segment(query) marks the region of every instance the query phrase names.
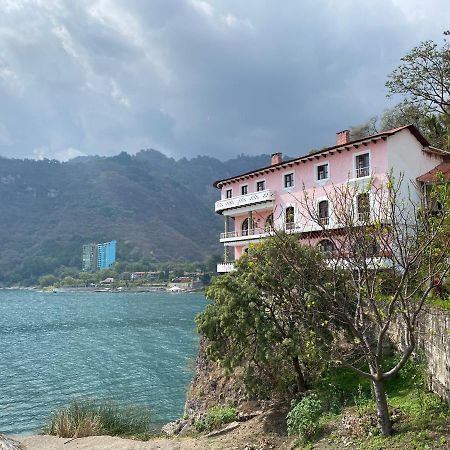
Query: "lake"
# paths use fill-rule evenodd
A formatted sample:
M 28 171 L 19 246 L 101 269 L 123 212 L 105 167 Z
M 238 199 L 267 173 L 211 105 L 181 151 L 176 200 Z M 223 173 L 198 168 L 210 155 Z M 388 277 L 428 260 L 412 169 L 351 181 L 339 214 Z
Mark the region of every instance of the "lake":
M 186 389 L 192 377 L 192 364 L 197 353 L 198 337 L 195 331 L 194 316 L 205 307 L 205 298 L 200 294 L 140 293 L 45 293 L 30 291 L 0 291 L 0 433 L 25 434 L 38 432 L 54 409 L 64 405 L 74 398 L 90 398 L 113 399 L 126 404 L 148 405 L 155 411 L 155 419 L 159 423 L 179 418 L 183 412 Z

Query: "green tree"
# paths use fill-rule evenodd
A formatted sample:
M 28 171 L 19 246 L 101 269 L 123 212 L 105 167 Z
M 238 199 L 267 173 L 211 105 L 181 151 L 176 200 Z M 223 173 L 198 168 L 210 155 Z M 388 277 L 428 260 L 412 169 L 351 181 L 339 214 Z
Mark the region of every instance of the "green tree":
M 271 390 L 286 396 L 294 383 L 296 392 L 305 392 L 309 380 L 315 370 L 319 370 L 321 358 L 328 337 L 326 317 L 319 306 L 322 301 L 316 286 L 324 282 L 324 259 L 314 248 L 300 245 L 294 236 L 284 234 L 275 239 L 269 239 L 251 249 L 249 256 L 243 256 L 236 265 L 237 271 L 216 278 L 205 294 L 213 302 L 196 319 L 199 332 L 207 339 L 207 351 L 211 358 L 220 361 L 228 370 L 243 365 L 247 384 L 250 390 L 255 383 L 263 379 Z M 289 266 L 295 260 L 295 271 Z
M 449 149 L 448 134 L 450 122 L 450 44 L 447 38 L 450 32 L 445 32 L 443 45 L 441 46 L 431 40 L 425 41 L 416 46 L 401 59 L 401 64 L 389 75 L 386 84 L 388 91 L 388 97 L 398 94 L 403 96 L 403 109 L 407 106 L 412 107 L 431 122 L 426 126 L 431 130 L 437 127 L 445 126 L 447 139 L 445 147 Z
M 39 279 L 39 283 L 41 287 L 53 286 L 57 284 L 58 282 L 58 278 L 54 275 L 50 274 L 50 275 L 41 276 Z
M 428 140 L 433 145 L 439 148 L 445 149 L 449 149 L 448 134 L 447 128 L 448 122 L 443 114 L 433 114 L 428 112 L 418 105 L 412 104 L 406 101 L 402 101 L 391 108 L 385 110 L 380 120 L 380 130 L 386 130 L 403 126 L 413 123 Z

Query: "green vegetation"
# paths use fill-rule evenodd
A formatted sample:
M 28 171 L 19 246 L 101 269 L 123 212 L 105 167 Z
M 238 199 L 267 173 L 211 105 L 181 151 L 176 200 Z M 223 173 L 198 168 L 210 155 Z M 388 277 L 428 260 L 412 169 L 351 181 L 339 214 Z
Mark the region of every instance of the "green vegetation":
M 74 400 L 68 406 L 57 411 L 53 414 L 48 423 L 43 430 L 43 433 L 63 437 L 83 437 L 97 435 L 106 435 L 144 438 L 155 432 L 151 422 L 153 414 L 149 408 L 141 406 L 123 406 L 113 401 L 89 400 Z
M 342 417 L 338 414 L 342 412 L 347 417 L 353 417 L 352 428 L 349 433 L 353 446 L 361 450 L 396 449 L 401 450 L 408 449 L 447 448 L 450 441 L 450 406 L 436 395 L 427 391 L 423 365 L 414 361 L 410 361 L 403 370 L 395 377 L 388 381 L 386 387 L 392 416 L 396 433 L 388 437 L 382 436 L 377 425 L 375 401 L 372 399 L 369 381 L 357 376 L 349 370 L 333 368 L 328 371 L 325 377 L 326 381 L 317 386 L 315 391 L 323 403 L 330 396 L 330 392 L 339 392 L 338 408 L 334 410 L 336 415 L 323 414 L 319 421 L 322 429 L 314 436 L 318 438 L 326 438 L 332 441 L 338 448 L 342 443 L 339 430 Z
M 277 394 L 283 398 L 291 398 L 294 393 L 304 392 L 325 361 L 326 345 L 330 338 L 322 297 L 316 288 L 324 281 L 323 267 L 324 258 L 315 248 L 300 245 L 295 235 L 284 234 L 280 239 L 270 239 L 251 249 L 251 256 L 239 259 L 236 271 L 218 278 L 205 293 L 213 301 L 196 319 L 199 332 L 207 338 L 207 351 L 211 358 L 219 360 L 224 367 L 231 370 L 238 366 L 244 366 L 246 387 L 254 394 L 260 396 Z M 296 270 L 291 269 L 289 260 L 296 260 Z
M 310 393 L 304 397 L 299 401 L 293 401 L 289 412 L 287 416 L 287 426 L 289 435 L 298 437 L 300 441 L 304 443 L 310 441 L 317 432 L 320 426 L 319 420 L 323 412 L 323 407 L 321 401 L 315 393 Z
M 195 424 L 196 430 L 200 432 L 205 431 L 210 431 L 221 427 L 226 424 L 238 420 L 238 413 L 237 409 L 231 406 L 225 405 L 219 405 L 213 407 L 206 411 L 206 413 L 201 419 L 197 420 Z

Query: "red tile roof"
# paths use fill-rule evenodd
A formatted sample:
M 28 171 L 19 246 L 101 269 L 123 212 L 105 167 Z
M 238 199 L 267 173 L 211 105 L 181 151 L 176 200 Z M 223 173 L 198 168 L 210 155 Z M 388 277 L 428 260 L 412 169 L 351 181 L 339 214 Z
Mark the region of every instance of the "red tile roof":
M 235 180 L 262 171 L 276 167 L 278 167 L 313 157 L 317 155 L 337 149 L 343 148 L 373 140 L 384 139 L 406 129 L 408 129 L 420 143 L 425 147 L 431 146 L 427 140 L 413 124 L 403 126 L 385 131 L 343 144 L 333 146 L 322 149 L 294 159 L 283 161 L 277 164 L 267 166 L 248 172 L 224 179 L 213 182 L 213 187 L 220 188 L 223 183 Z
M 438 181 L 438 174 L 443 174 L 443 175 L 446 180 L 450 180 L 450 162 L 442 162 L 434 168 L 428 172 L 422 175 L 417 178 L 417 181 L 425 183 L 433 182 Z

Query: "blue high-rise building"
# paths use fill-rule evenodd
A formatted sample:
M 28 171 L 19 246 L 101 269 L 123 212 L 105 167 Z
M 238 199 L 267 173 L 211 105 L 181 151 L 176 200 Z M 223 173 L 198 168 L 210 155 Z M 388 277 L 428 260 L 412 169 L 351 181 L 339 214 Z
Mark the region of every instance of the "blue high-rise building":
M 116 240 L 115 240 L 97 245 L 97 268 L 101 270 L 109 268 L 113 265 L 116 260 Z

